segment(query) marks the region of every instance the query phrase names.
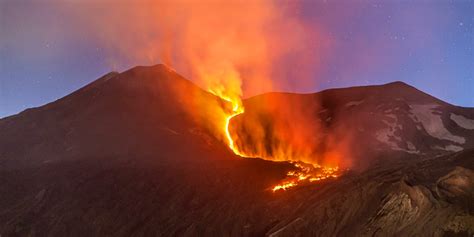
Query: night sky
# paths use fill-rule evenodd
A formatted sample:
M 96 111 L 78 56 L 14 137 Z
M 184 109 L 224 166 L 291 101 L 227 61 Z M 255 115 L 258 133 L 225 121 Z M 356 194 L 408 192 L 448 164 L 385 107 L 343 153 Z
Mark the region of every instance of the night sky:
M 450 103 L 461 106 L 474 107 L 474 1 L 315 1 L 309 0 L 303 2 L 300 8 L 293 13 L 308 25 L 319 29 L 331 43 L 331 49 L 322 56 L 311 79 L 316 81 L 314 88 L 300 88 L 297 83 L 278 90 L 297 92 L 313 92 L 328 88 L 387 83 L 393 81 L 403 81 Z M 136 65 L 148 65 L 160 62 L 130 60 L 119 53 L 109 51 L 85 27 L 78 27 L 67 13 L 62 10 L 54 0 L 46 1 L 5 0 L 0 2 L 0 117 L 11 115 L 30 107 L 38 106 L 56 100 L 89 83 L 111 70 L 122 71 Z M 89 7 L 94 8 L 92 1 L 82 1 Z M 290 62 L 284 65 L 292 66 Z

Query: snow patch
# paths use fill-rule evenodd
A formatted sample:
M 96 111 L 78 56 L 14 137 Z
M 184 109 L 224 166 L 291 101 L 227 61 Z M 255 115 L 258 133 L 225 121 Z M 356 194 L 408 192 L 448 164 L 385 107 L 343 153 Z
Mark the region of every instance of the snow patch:
M 349 102 L 344 106 L 348 107 L 355 106 L 359 105 L 365 101 L 363 100 L 359 101 L 355 101 Z
M 324 113 L 328 111 L 328 109 L 324 109 L 320 111 L 319 110 L 319 114 Z
M 388 114 L 384 116 L 391 118 L 395 120 L 398 120 L 396 115 L 394 114 Z
M 466 117 L 459 115 L 458 115 L 451 113 L 450 116 L 451 120 L 452 120 L 460 127 L 465 129 L 474 130 L 474 120 L 466 118 Z
M 436 149 L 445 151 L 458 152 L 464 150 L 464 148 L 456 145 L 448 145 L 444 147 L 436 146 L 433 148 Z
M 450 133 L 444 126 L 441 115 L 435 113 L 435 109 L 440 105 L 434 104 L 421 104 L 417 105 L 410 105 L 411 110 L 410 110 L 412 114 L 409 116 L 416 122 L 420 122 L 428 134 L 433 137 L 442 140 L 448 140 L 460 144 L 464 144 L 466 140 L 464 137 L 457 136 Z
M 179 135 L 179 133 L 174 130 L 167 127 L 163 127 L 162 129 L 166 131 L 175 135 Z
M 398 118 L 396 115 L 390 114 L 385 116 L 389 118 L 393 121 L 382 120 L 387 126 L 387 127 L 376 132 L 375 137 L 378 141 L 387 145 L 393 150 L 402 151 L 409 153 L 416 154 L 420 153 L 419 152 L 414 145 L 410 142 L 406 142 L 408 149 L 408 150 L 403 148 L 399 146 L 398 142 L 402 142 L 402 138 L 396 135 L 395 132 L 398 130 L 402 130 L 403 128 L 398 122 Z
M 415 146 L 412 142 L 408 141 L 407 142 L 406 141 L 408 150 L 412 151 L 416 151 L 416 147 Z
M 379 142 L 387 144 L 390 148 L 394 150 L 398 150 L 399 148 L 398 144 L 395 142 L 390 140 L 394 136 L 394 134 L 391 130 L 387 128 L 388 129 L 383 129 L 376 132 L 375 136 L 376 138 Z

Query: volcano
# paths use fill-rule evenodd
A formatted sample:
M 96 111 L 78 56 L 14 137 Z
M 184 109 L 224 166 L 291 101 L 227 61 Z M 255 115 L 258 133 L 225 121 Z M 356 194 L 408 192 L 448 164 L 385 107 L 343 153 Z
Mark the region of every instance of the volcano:
M 213 119 L 205 109 L 211 105 L 230 106 L 227 101 L 203 90 L 164 65 L 136 67 L 122 73 L 112 72 L 71 94 L 54 102 L 0 120 L 0 235 L 5 236 L 132 236 L 349 236 L 473 236 L 474 229 L 474 109 L 454 106 L 435 98 L 401 82 L 396 82 L 384 85 L 333 89 L 311 94 L 271 93 L 260 95 L 244 100 L 245 112 L 232 118 L 229 125 L 229 132 L 240 151 L 251 154 L 253 158 L 244 158 L 235 154 L 226 143 L 216 137 L 209 122 Z M 324 162 L 329 152 L 336 148 L 346 165 L 340 176 L 274 193 L 270 187 L 284 180 L 295 167 L 292 159 L 282 160 L 273 144 L 281 144 L 283 138 L 274 135 L 295 124 L 292 108 L 305 107 L 298 116 L 315 125 L 306 129 L 303 138 L 315 145 L 311 152 L 317 162 Z M 185 100 L 182 95 L 192 95 L 200 100 Z

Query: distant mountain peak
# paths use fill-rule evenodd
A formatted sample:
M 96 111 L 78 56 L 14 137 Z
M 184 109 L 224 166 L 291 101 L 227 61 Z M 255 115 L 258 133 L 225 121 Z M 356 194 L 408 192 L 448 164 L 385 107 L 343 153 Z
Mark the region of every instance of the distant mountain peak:
M 412 86 L 402 81 L 392 81 L 394 82 L 390 82 L 383 85 L 388 86 L 399 86 L 408 87 L 412 87 Z
M 415 87 L 409 84 L 402 81 L 395 81 L 391 82 L 381 85 L 381 87 L 394 89 L 395 90 L 410 90 L 414 92 L 421 93 L 422 93 L 426 94 L 420 90 L 419 90 Z
M 124 73 L 131 72 L 150 71 L 158 72 L 163 73 L 175 73 L 177 74 L 176 70 L 175 70 L 171 67 L 167 65 L 163 64 L 159 64 L 144 66 L 136 66 L 130 69 L 123 72 Z

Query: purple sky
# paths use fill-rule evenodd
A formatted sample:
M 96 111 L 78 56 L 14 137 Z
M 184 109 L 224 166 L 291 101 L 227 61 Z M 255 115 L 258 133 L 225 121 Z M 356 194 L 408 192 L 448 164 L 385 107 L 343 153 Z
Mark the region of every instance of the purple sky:
M 299 92 L 312 92 L 327 88 L 386 83 L 397 80 L 403 81 L 450 103 L 462 106 L 474 107 L 474 1 L 330 1 L 332 2 L 306 0 L 295 14 L 308 25 L 322 30 L 331 42 L 331 51 L 320 58 L 318 68 L 310 78 L 318 81 L 317 86 L 300 88 L 298 83 L 281 90 Z M 118 53 L 107 52 L 100 41 L 85 28 L 77 27 L 69 15 L 58 7 L 54 0 L 39 1 L 31 0 L 0 0 L 0 118 L 17 113 L 27 108 L 41 105 L 60 98 L 85 85 L 112 70 L 122 71 L 138 64 L 150 64 L 143 62 L 131 62 Z M 85 1 L 85 7 L 94 7 L 93 1 Z M 109 63 L 111 57 L 118 63 L 112 68 Z M 281 64 L 292 68 L 291 59 Z

